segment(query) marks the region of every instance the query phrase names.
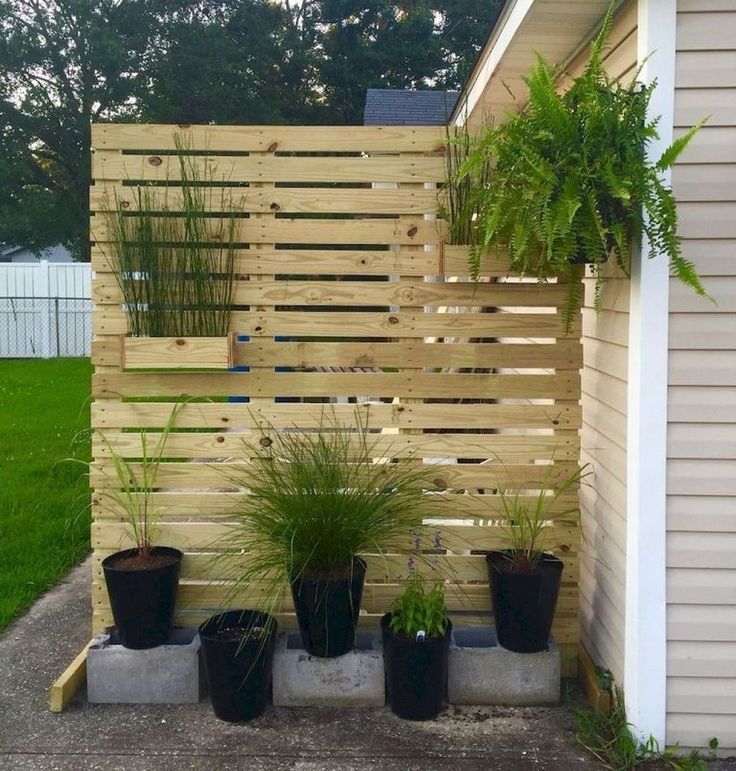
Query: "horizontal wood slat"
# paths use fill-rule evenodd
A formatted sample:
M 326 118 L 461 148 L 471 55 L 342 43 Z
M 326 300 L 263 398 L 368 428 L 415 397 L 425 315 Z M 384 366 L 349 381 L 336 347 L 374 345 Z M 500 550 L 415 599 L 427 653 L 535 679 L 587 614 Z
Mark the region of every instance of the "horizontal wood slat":
M 190 477 L 178 472 L 182 464 L 178 464 L 177 468 L 164 468 L 164 478 L 159 480 L 161 492 L 151 493 L 150 502 L 162 519 L 181 520 L 191 517 L 209 521 L 229 518 L 241 506 L 246 492 L 216 492 L 218 484 L 228 486 L 233 484 L 221 475 L 216 464 L 206 469 L 206 474 L 195 480 L 201 487 L 195 487 Z M 432 504 L 441 520 L 495 520 L 503 514 L 502 498 L 496 494 L 467 495 L 462 493 L 444 492 L 434 494 Z M 93 510 L 96 520 L 108 520 L 123 523 L 123 513 L 115 497 L 116 488 L 112 479 L 104 475 L 102 462 L 93 467 L 91 481 L 95 489 L 92 500 Z M 550 505 L 548 514 L 550 521 L 574 522 L 576 517 L 568 512 L 577 504 L 577 493 L 573 491 L 563 496 Z M 520 503 L 533 506 L 537 497 L 530 491 L 528 495 L 520 496 Z M 181 483 L 191 485 L 193 489 L 172 486 Z M 168 483 L 178 492 L 164 492 Z
M 402 280 L 385 282 L 369 281 L 310 281 L 285 279 L 276 281 L 235 281 L 234 303 L 240 305 L 367 306 L 485 306 L 554 307 L 564 303 L 567 288 L 562 285 L 474 283 L 466 282 L 438 283 Z M 101 276 L 93 280 L 93 291 L 97 303 L 122 303 L 122 296 L 118 282 L 112 277 Z
M 221 151 L 254 152 L 366 152 L 413 153 L 442 152 L 445 139 L 444 128 L 435 126 L 322 126 L 310 128 L 291 126 L 233 126 L 146 124 L 100 124 L 92 125 L 92 146 L 97 150 L 117 150 L 136 151 L 147 150 L 176 151 L 176 137 L 187 149 L 211 152 Z
M 262 248 L 258 249 L 235 249 L 234 254 L 234 272 L 241 275 L 256 274 L 310 274 L 314 275 L 409 276 L 467 277 L 469 272 L 468 261 L 469 247 L 441 245 L 428 251 L 417 251 L 406 246 L 394 245 L 380 249 L 367 249 L 356 247 L 333 249 Z M 92 246 L 92 255 L 98 275 L 115 273 L 115 263 L 109 245 Z M 483 276 L 502 277 L 513 275 L 509 270 L 509 260 L 501 256 L 483 256 L 482 261 Z
M 508 544 L 499 522 L 504 508 L 498 489 L 522 490 L 520 502 L 533 507 L 537 491 L 549 481 L 555 485 L 575 470 L 580 451 L 580 317 L 566 329 L 561 318 L 567 291 L 563 281 L 540 283 L 510 275 L 508 257 L 497 252 L 482 259 L 480 282 L 469 281 L 469 247 L 445 245 L 446 225 L 438 216 L 445 171 L 443 127 L 142 126 L 105 124 L 93 127 L 91 217 L 93 284 L 93 461 L 92 465 L 93 627 L 112 622 L 100 562 L 113 551 L 131 545 L 110 448 L 127 458 L 134 477 L 141 473 L 142 435 L 155 444 L 176 403 L 186 401 L 170 434 L 150 502 L 159 515 L 158 543 L 183 548 L 184 557 L 175 622 L 193 624 L 223 607 L 230 598 L 229 574 L 211 555 L 225 550 L 234 515 L 248 493 L 242 487 L 248 459 L 263 451 L 262 435 L 291 428 L 316 432 L 325 421 L 370 428 L 377 458 L 392 456 L 424 461 L 428 475 L 423 531 L 429 548 L 438 532 L 444 552 L 428 556 L 427 576 L 446 575 L 448 606 L 462 624 L 489 624 L 490 596 L 484 551 Z M 230 339 L 130 339 L 109 228 L 119 205 L 131 217 L 139 216 L 139 183 L 146 182 L 153 210 L 177 212 L 183 195 L 176 137 L 187 148 L 204 184 L 208 226 L 213 243 L 224 241 L 228 212 L 236 213 L 235 294 Z M 582 546 L 577 513 L 578 491 L 573 487 L 549 506 L 549 542 L 566 566 L 554 627 L 556 640 L 571 649 L 578 639 L 578 558 Z M 374 626 L 400 590 L 408 569 L 405 554 L 366 555 L 369 571 L 360 625 Z M 269 604 L 262 585 L 254 584 L 234 600 L 252 606 Z M 277 613 L 281 622 L 296 627 L 288 596 Z M 248 371 L 209 371 L 230 364 Z
M 518 375 L 514 374 L 382 373 L 295 373 L 254 370 L 253 371 L 204 374 L 150 373 L 93 374 L 93 396 L 97 398 L 186 396 L 193 397 L 229 397 L 236 396 L 265 397 L 351 397 L 356 396 L 454 399 L 460 394 L 466 398 L 551 399 L 574 399 L 579 389 L 579 375 L 575 373 Z
M 581 411 L 579 405 L 564 405 L 446 404 L 388 404 L 372 402 L 355 405 L 330 405 L 328 414 L 344 425 L 356 425 L 356 410 L 365 426 L 370 428 L 381 427 L 387 429 L 446 429 L 521 428 L 576 429 L 580 427 Z M 177 428 L 245 428 L 263 425 L 290 427 L 298 424 L 304 428 L 317 428 L 324 422 L 324 405 L 282 404 L 257 405 L 210 403 L 188 403 L 178 413 L 176 424 Z M 163 428 L 170 417 L 172 404 L 144 403 L 97 402 L 92 404 L 92 419 L 97 428 Z M 525 443 L 552 440 L 563 443 L 571 437 L 520 437 L 495 435 L 493 439 L 507 448 L 520 439 Z M 405 435 L 393 435 L 392 439 L 398 442 L 416 441 Z
M 499 468 L 499 464 L 447 464 L 437 463 L 430 466 L 429 482 L 439 491 L 450 490 L 470 490 L 519 487 L 523 489 L 533 489 L 548 478 L 549 466 L 526 464 L 517 465 L 508 463 Z M 157 476 L 157 485 L 161 488 L 192 488 L 195 493 L 198 488 L 230 488 L 234 485 L 229 479 L 234 475 L 238 475 L 237 456 L 228 459 L 233 462 L 219 464 L 211 460 L 187 463 L 179 462 L 165 462 L 160 465 Z M 107 485 L 110 489 L 119 487 L 116 474 L 110 470 L 102 475 L 95 467 L 92 472 L 91 482 L 96 489 Z M 570 464 L 560 463 L 555 466 L 555 480 L 572 472 Z M 131 469 L 136 479 L 141 479 L 141 464 L 131 463 Z M 457 506 L 470 505 L 462 500 Z
M 443 157 L 352 157 L 330 158 L 263 155 L 259 156 L 196 156 L 192 158 L 198 178 L 230 183 L 245 182 L 330 183 L 335 182 L 356 183 L 442 182 L 445 176 L 445 162 Z M 95 180 L 177 181 L 182 178 L 180 161 L 174 156 L 123 155 L 117 151 L 96 151 L 92 157 L 92 175 Z
M 466 338 L 470 337 L 539 338 L 579 338 L 579 321 L 568 331 L 564 330 L 561 315 L 554 313 L 486 313 L 462 312 L 440 313 L 326 311 L 312 310 L 308 311 L 233 311 L 230 328 L 239 334 L 254 337 L 292 336 L 345 337 L 353 338 L 368 337 L 398 337 L 402 338 L 449 337 Z M 93 327 L 98 335 L 118 335 L 128 332 L 128 324 L 123 310 L 119 306 L 99 305 L 93 312 Z
M 210 188 L 207 193 L 207 202 L 211 212 L 246 212 L 274 214 L 302 213 L 307 214 L 381 214 L 390 215 L 435 213 L 438 203 L 438 194 L 436 190 L 398 190 L 372 189 L 296 188 L 276 187 L 267 189 L 231 188 Z M 181 210 L 183 199 L 182 187 L 147 188 L 145 197 L 140 197 L 140 188 L 131 185 L 101 184 L 90 188 L 90 207 L 93 212 L 115 211 L 120 207 L 129 212 L 139 211 L 141 200 L 153 211 L 167 210 L 172 211 Z
M 447 229 L 443 220 L 427 221 L 420 216 L 407 222 L 396 219 L 330 219 L 268 218 L 236 218 L 232 225 L 232 239 L 234 243 L 297 244 L 315 243 L 324 244 L 368 244 L 372 245 L 411 244 L 440 244 Z M 203 220 L 202 226 L 206 228 L 207 242 L 230 242 L 230 222 L 225 217 Z M 97 215 L 92 218 L 91 239 L 99 245 L 113 240 L 114 224 L 107 215 Z M 181 225 L 181 241 L 185 243 L 184 224 Z
M 358 368 L 427 367 L 580 369 L 582 365 L 582 346 L 574 341 L 553 345 L 478 343 L 430 343 L 406 341 L 383 343 L 290 342 L 255 341 L 230 345 L 228 338 L 144 338 L 122 337 L 117 339 L 95 341 L 95 355 L 101 364 L 116 364 L 122 361 L 124 368 L 186 367 L 214 367 L 224 368 L 240 365 L 255 367 L 353 367 Z

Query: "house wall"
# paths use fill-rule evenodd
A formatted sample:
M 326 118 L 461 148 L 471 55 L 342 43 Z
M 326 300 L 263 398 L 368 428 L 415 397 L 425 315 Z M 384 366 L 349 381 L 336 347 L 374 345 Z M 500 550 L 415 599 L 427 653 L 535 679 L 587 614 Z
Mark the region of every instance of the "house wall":
M 629 311 L 629 278 L 618 270 L 606 267 L 600 314 L 593 309 L 595 280 L 586 278 L 586 297 L 583 311 L 582 336 L 584 352 L 584 367 L 582 377 L 582 402 L 583 424 L 581 440 L 583 462 L 590 463 L 594 472 L 581 494 L 583 541 L 581 553 L 580 600 L 581 640 L 596 663 L 611 670 L 618 684 L 624 682 L 624 614 L 625 610 L 627 363 Z M 624 81 L 633 77 L 637 68 L 637 3 L 632 1 L 624 4 L 616 15 L 609 38 L 605 61 L 609 74 Z M 563 85 L 583 70 L 589 53 L 586 46 L 569 64 Z
M 673 188 L 678 199 L 684 256 L 693 261 L 716 305 L 700 298 L 674 280 L 671 284 L 669 350 L 668 509 L 668 635 L 667 740 L 685 746 L 703 746 L 715 735 L 726 754 L 736 754 L 736 259 L 736 4 L 731 0 L 678 0 L 675 115 L 675 136 L 706 115 L 711 116 L 673 171 Z

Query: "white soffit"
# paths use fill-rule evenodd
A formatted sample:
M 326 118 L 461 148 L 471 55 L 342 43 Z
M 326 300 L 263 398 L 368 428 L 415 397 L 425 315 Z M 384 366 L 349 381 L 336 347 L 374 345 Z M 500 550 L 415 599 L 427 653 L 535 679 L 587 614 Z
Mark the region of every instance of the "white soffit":
M 481 53 L 453 112 L 451 124 L 463 124 L 465 120 L 474 125 L 493 120 L 499 122 L 510 107 L 523 105 L 526 100 L 526 88 L 522 78 L 527 75 L 535 63 L 537 51 L 554 64 L 564 63 L 590 39 L 599 25 L 608 7 L 608 0 L 508 0 L 501 15 Z

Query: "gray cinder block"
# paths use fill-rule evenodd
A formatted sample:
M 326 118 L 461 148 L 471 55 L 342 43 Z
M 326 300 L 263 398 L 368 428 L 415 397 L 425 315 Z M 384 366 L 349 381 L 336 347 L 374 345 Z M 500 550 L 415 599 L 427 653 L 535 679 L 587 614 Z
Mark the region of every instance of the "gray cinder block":
M 87 659 L 87 694 L 89 703 L 181 704 L 198 702 L 203 691 L 203 668 L 200 664 L 200 640 L 196 629 L 179 628 L 174 630 L 166 644 L 148 650 L 132 650 L 117 644 L 114 629 L 108 641 L 89 649 Z
M 450 703 L 469 705 L 510 705 L 515 706 L 559 703 L 560 695 L 561 663 L 559 646 L 550 638 L 548 650 L 537 653 L 518 653 L 507 650 L 498 644 L 493 630 L 481 628 L 454 629 L 449 658 L 448 698 Z
M 273 704 L 277 706 L 381 707 L 385 705 L 384 664 L 380 635 L 372 633 L 359 633 L 355 649 L 345 655 L 330 659 L 311 656 L 302 648 L 299 634 L 286 633 L 279 636 L 274 654 L 273 675 Z

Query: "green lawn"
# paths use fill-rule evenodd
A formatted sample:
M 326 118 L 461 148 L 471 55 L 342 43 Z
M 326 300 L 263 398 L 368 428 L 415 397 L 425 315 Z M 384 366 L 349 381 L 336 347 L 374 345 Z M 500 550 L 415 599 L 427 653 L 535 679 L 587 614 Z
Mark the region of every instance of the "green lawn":
M 71 457 L 87 460 L 89 456 L 89 403 L 91 367 L 89 359 L 57 359 L 53 360 L 0 360 L 0 630 L 27 608 L 37 596 L 56 583 L 89 550 L 89 495 L 85 468 L 78 463 L 66 462 Z

